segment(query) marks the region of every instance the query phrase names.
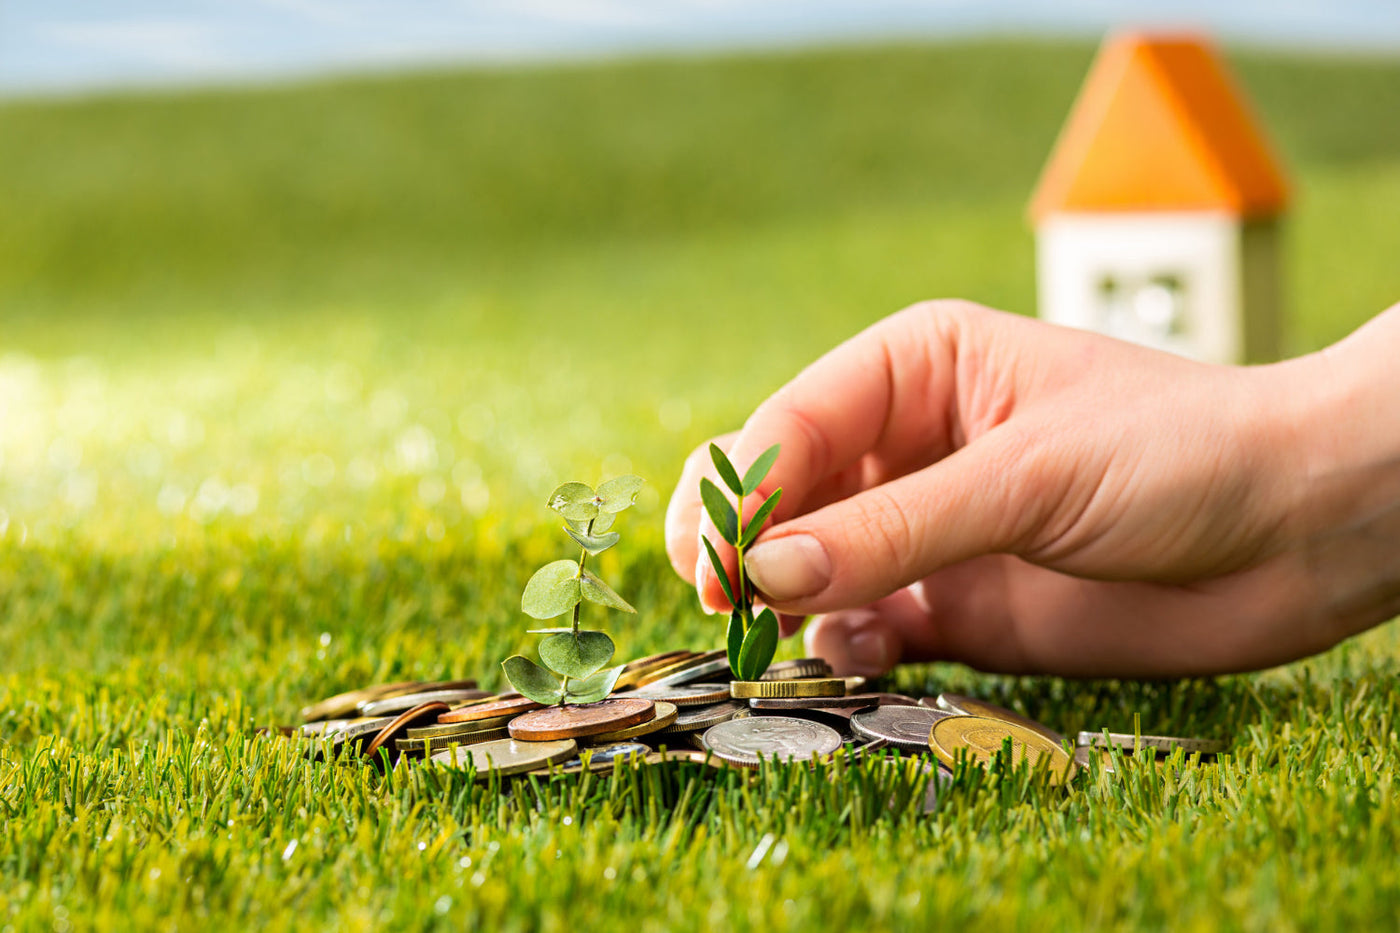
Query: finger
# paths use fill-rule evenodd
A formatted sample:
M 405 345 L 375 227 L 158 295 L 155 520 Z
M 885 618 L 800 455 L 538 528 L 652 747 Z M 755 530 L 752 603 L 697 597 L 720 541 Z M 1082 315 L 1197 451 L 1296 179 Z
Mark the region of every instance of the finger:
M 938 649 L 929 637 L 932 631 L 927 609 L 910 589 L 903 589 L 867 607 L 842 611 L 818 617 L 812 621 L 804 637 L 804 649 L 807 656 L 823 658 L 832 666 L 834 675 L 876 677 L 885 674 L 906 657 L 935 657 Z
M 942 568 L 980 555 L 1008 551 L 1043 521 L 1059 480 L 1022 429 L 1003 424 L 950 456 L 919 471 L 790 520 L 764 533 L 745 557 L 748 574 L 768 604 L 785 613 L 820 613 L 865 606 Z

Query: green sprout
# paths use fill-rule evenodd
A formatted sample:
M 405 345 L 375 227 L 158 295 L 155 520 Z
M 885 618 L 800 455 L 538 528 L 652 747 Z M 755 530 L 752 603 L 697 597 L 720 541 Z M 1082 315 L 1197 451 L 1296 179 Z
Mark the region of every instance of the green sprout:
M 721 538 L 735 549 L 737 561 L 737 585 L 733 584 L 712 542 L 706 537 L 702 537 L 708 555 L 732 608 L 727 631 L 727 655 L 732 673 L 738 680 L 758 680 L 771 663 L 778 641 L 778 621 L 772 610 L 766 607 L 755 617 L 754 610 L 756 591 L 745 570 L 744 552 L 754 541 L 781 498 L 782 489 L 776 490 L 759 506 L 748 523 L 744 523 L 743 500 L 756 492 L 777 459 L 779 446 L 770 447 L 755 460 L 741 479 L 737 470 L 718 446 L 711 444 L 709 450 L 720 477 L 735 497 L 734 505 L 708 477 L 701 480 L 700 489 L 702 501 Z
M 557 488 L 547 501 L 550 508 L 564 516 L 566 533 L 582 548 L 578 560 L 564 559 L 548 563 L 533 575 L 522 592 L 521 611 L 538 620 L 548 620 L 572 611 L 572 626 L 530 630 L 532 634 L 547 635 L 538 648 L 542 666 L 518 654 L 501 662 L 507 678 L 517 692 L 543 705 L 587 704 L 604 699 L 612 690 L 625 665 L 606 668 L 616 649 L 609 635 L 599 631 L 579 630 L 581 602 L 585 601 L 635 614 L 635 609 L 586 566 L 588 556 L 596 556 L 616 544 L 621 536 L 611 529 L 617 515 L 632 505 L 644 481 L 637 476 L 627 475 L 606 481 L 596 491 L 582 483 L 567 483 Z

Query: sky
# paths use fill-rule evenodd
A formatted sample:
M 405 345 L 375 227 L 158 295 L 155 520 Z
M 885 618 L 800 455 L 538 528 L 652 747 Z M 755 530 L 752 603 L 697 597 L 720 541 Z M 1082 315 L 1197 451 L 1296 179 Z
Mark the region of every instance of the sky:
M 80 92 L 132 85 L 222 84 L 351 71 L 815 44 L 899 38 L 920 39 L 985 34 L 1094 36 L 1119 25 L 1182 26 L 1206 29 L 1226 41 L 1266 45 L 1400 51 L 1400 0 L 893 0 L 221 0 L 0 0 L 0 94 L 11 96 Z

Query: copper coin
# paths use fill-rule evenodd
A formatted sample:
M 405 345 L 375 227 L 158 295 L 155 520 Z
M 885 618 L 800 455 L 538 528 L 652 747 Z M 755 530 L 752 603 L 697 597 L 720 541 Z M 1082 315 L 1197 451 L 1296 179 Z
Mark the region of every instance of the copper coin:
M 674 724 L 678 717 L 678 707 L 668 702 L 656 700 L 655 718 L 630 727 L 585 737 L 585 745 L 604 745 L 630 741 L 662 730 Z
M 520 697 L 470 705 L 450 710 L 439 716 L 438 722 L 443 724 L 476 721 L 513 713 L 524 713 L 542 708 L 542 704 L 521 695 Z
M 751 708 L 763 710 L 796 710 L 818 708 L 850 708 L 854 709 L 871 708 L 880 705 L 878 698 L 871 695 L 857 695 L 841 697 L 777 698 L 752 698 L 748 701 Z
M 373 759 L 381 747 L 385 746 L 390 740 L 396 738 L 412 724 L 423 721 L 429 721 L 435 716 L 449 708 L 446 703 L 436 701 L 422 704 L 404 712 L 387 724 L 363 749 L 363 755 L 367 758 Z
M 632 692 L 627 696 L 642 697 L 655 701 L 664 701 L 680 706 L 706 705 L 721 702 L 730 699 L 730 688 L 728 684 L 687 684 L 662 687 L 658 685 L 643 686 Z
M 649 698 L 608 698 L 592 704 L 545 708 L 518 716 L 509 723 L 509 732 L 514 739 L 526 741 L 550 741 L 575 738 L 619 730 L 651 720 L 656 714 L 655 704 Z

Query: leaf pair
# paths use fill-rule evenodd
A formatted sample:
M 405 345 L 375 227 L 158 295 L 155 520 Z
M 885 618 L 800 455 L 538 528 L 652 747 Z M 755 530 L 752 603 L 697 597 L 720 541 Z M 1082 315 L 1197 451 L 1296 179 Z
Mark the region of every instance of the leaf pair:
M 506 659 L 502 664 L 506 677 L 517 692 L 543 705 L 552 705 L 564 700 L 576 703 L 592 703 L 606 698 L 611 692 L 626 665 L 620 665 L 599 671 L 588 677 L 570 681 L 566 691 L 561 682 L 544 668 L 527 658 L 517 655 Z
M 754 541 L 781 498 L 782 490 L 778 489 L 763 502 L 745 526 L 741 529 L 736 508 L 716 485 L 707 478 L 702 478 L 700 485 L 702 503 L 723 540 L 737 548 L 746 547 Z M 739 499 L 755 493 L 776 459 L 778 447 L 769 448 L 750 468 L 741 481 L 734 467 L 717 445 L 710 444 L 711 456 L 725 483 Z
M 552 493 L 548 501 L 548 506 L 558 512 L 577 529 L 579 523 L 594 522 L 593 533 L 605 532 L 612 522 L 611 517 L 631 506 L 644 483 L 642 479 L 634 475 L 624 475 L 607 481 L 600 485 L 596 492 L 586 484 L 574 482 L 562 484 Z M 602 515 L 609 516 L 604 527 L 598 527 L 597 519 Z
M 737 679 L 748 681 L 758 680 L 767 669 L 776 651 L 779 634 L 777 618 L 771 609 L 765 608 L 749 625 L 746 633 L 743 629 L 743 613 L 738 610 L 731 613 L 728 631 L 727 650 L 731 671 Z
M 585 569 L 580 572 L 578 563 L 568 559 L 561 559 L 550 563 L 539 569 L 528 582 L 522 595 L 521 610 L 534 618 L 542 620 L 554 618 L 571 610 L 583 599 L 597 604 L 627 612 L 635 612 L 634 608 L 592 572 Z
M 781 445 L 775 445 L 769 448 L 753 461 L 741 480 L 736 469 L 722 450 L 716 445 L 712 443 L 709 448 L 712 460 L 722 479 L 734 495 L 743 497 L 754 494 L 776 461 Z

